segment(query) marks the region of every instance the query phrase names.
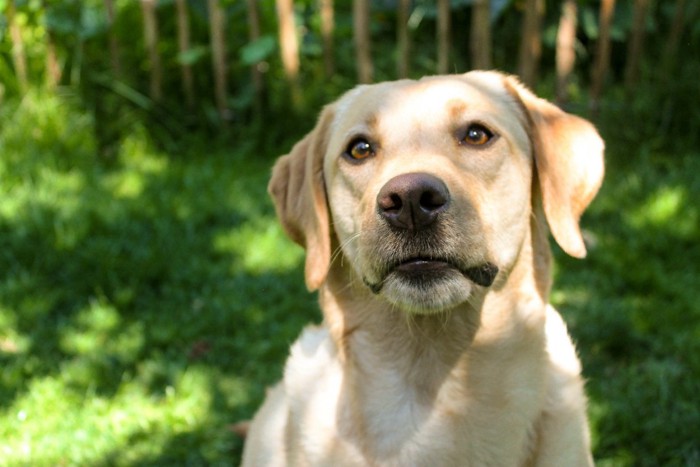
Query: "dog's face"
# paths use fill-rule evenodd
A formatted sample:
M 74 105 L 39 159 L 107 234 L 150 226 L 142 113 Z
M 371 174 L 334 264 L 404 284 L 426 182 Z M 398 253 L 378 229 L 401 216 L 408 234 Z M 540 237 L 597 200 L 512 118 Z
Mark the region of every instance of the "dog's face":
M 418 311 L 438 310 L 463 302 L 470 296 L 474 285 L 490 286 L 498 269 L 514 262 L 528 224 L 532 166 L 527 135 L 512 98 L 507 100 L 487 83 L 471 82 L 462 78 L 436 77 L 417 82 L 409 81 L 359 88 L 337 102 L 331 135 L 324 158 L 324 176 L 333 225 L 344 255 L 362 281 L 374 291 L 401 308 Z
M 270 186 L 282 222 L 293 239 L 307 248 L 307 285 L 314 289 L 322 283 L 330 264 L 330 235 L 335 235 L 344 260 L 350 263 L 355 275 L 373 293 L 406 311 L 429 312 L 450 308 L 468 300 L 476 291 L 490 287 L 499 274 L 506 275 L 517 259 L 530 228 L 533 202 L 533 175 L 538 177 L 547 218 L 556 238 L 565 250 L 578 257 L 586 253 L 578 229 L 578 217 L 596 192 L 602 177 L 602 143 L 589 123 L 562 112 L 533 96 L 514 80 L 497 73 L 473 72 L 465 75 L 433 77 L 417 81 L 399 81 L 355 88 L 325 110 L 316 129 L 277 164 Z

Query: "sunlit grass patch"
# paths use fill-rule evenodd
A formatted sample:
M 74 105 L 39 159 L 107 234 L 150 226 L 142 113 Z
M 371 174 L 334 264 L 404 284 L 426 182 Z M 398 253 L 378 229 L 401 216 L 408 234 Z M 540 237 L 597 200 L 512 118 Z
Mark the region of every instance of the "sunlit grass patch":
M 602 191 L 582 223 L 596 235 L 597 243 L 584 261 L 573 260 L 560 253 L 557 258 L 557 271 L 552 300 L 564 313 L 581 355 L 591 402 L 591 416 L 597 465 L 616 466 L 649 465 L 695 465 L 700 457 L 696 429 L 685 431 L 676 427 L 700 426 L 700 411 L 693 402 L 700 390 L 700 335 L 700 303 L 697 299 L 697 285 L 700 273 L 700 228 L 696 199 L 700 199 L 700 159 L 694 153 L 665 155 L 648 148 L 639 148 L 639 158 L 619 161 L 616 151 L 608 154 L 609 165 Z
M 75 355 L 93 357 L 105 354 L 113 358 L 128 361 L 134 360 L 144 346 L 144 331 L 142 323 L 134 322 L 124 325 L 119 311 L 112 305 L 104 300 L 93 299 L 89 306 L 77 313 L 71 323 L 64 326 L 60 329 L 61 333 L 59 348 L 68 355 Z
M 77 99 L 61 97 L 48 92 L 32 89 L 22 99 L 19 103 L 4 102 L 0 109 L 0 118 L 3 122 L 1 147 L 3 152 L 0 161 L 0 176 L 24 177 L 41 168 L 64 170 L 85 166 L 95 155 L 96 143 L 93 137 L 93 122 L 89 113 L 80 111 Z
M 294 246 L 285 234 L 275 218 L 262 218 L 244 225 L 237 229 L 218 235 L 214 240 L 216 251 L 233 253 L 239 260 L 231 266 L 237 269 L 241 267 L 249 273 L 258 274 L 267 271 L 283 272 L 292 270 L 298 266 L 303 259 L 304 251 L 299 247 Z
M 16 314 L 11 310 L 0 307 L 0 355 L 5 354 L 17 354 L 27 352 L 30 340 L 28 336 L 18 331 Z
M 649 195 L 644 203 L 629 212 L 625 216 L 633 226 L 640 229 L 645 228 L 662 228 L 672 230 L 674 234 L 680 237 L 688 237 L 696 233 L 700 220 L 698 213 L 698 203 L 690 201 L 687 187 L 679 185 L 664 186 Z
M 0 429 L 0 452 L 6 465 L 31 464 L 35 465 L 78 464 L 112 463 L 118 465 L 128 465 L 158 458 L 167 450 L 173 437 L 202 429 L 209 423 L 212 398 L 212 376 L 204 369 L 194 367 L 182 372 L 172 385 L 167 386 L 162 394 L 153 394 L 136 381 L 124 381 L 113 396 L 105 396 L 98 393 L 78 393 L 71 388 L 70 384 L 54 377 L 39 378 L 32 381 L 26 393 L 5 410 Z
M 114 160 L 106 162 L 96 154 L 91 123 L 70 104 L 59 105 L 60 99 L 42 104 L 38 97 L 13 108 L 3 107 L 3 118 L 13 118 L 16 125 L 0 127 L 0 252 L 0 453 L 0 465 L 101 465 L 234 463 L 242 443 L 226 426 L 250 415 L 250 400 L 257 400 L 281 369 L 268 362 L 282 352 L 314 308 L 272 331 L 279 340 L 263 348 L 252 343 L 266 340 L 265 316 L 280 314 L 274 303 L 304 303 L 287 291 L 287 278 L 301 254 L 284 237 L 272 216 L 265 188 L 271 161 L 233 153 L 229 147 L 195 145 L 178 157 L 169 156 L 154 145 L 145 129 L 137 127 L 122 141 Z M 287 258 L 280 268 L 250 251 Z

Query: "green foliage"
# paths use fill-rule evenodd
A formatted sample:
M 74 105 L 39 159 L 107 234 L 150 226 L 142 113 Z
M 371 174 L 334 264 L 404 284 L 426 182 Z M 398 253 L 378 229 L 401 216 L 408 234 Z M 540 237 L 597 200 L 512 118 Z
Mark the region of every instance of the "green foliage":
M 241 62 L 245 65 L 249 66 L 265 60 L 269 59 L 272 53 L 276 51 L 277 47 L 276 39 L 272 35 L 267 35 L 261 37 L 255 41 L 249 43 L 243 47 L 240 51 Z
M 695 402 L 700 389 L 700 309 L 696 294 L 700 271 L 700 211 L 695 200 L 700 199 L 700 160 L 697 149 L 686 147 L 678 154 L 655 148 L 647 141 L 631 143 L 619 139 L 614 128 L 604 128 L 608 142 L 607 175 L 601 194 L 583 221 L 594 247 L 585 261 L 571 260 L 562 254 L 557 257 L 559 269 L 555 282 L 554 302 L 563 311 L 578 344 L 588 382 L 598 465 L 696 465 L 700 457 L 700 410 Z
M 280 358 L 304 324 L 318 318 L 314 301 L 303 289 L 300 249 L 289 244 L 276 221 L 265 191 L 270 158 L 243 154 L 220 144 L 193 143 L 179 159 L 170 157 L 156 149 L 144 129 L 136 126 L 120 146 L 116 162 L 106 166 L 97 157 L 91 119 L 73 103 L 51 95 L 30 93 L 19 105 L 2 106 L 2 119 L 14 125 L 3 125 L 0 137 L 0 271 L 0 441 L 3 463 L 43 465 L 67 464 L 232 464 L 242 445 L 226 426 L 249 416 L 264 394 L 263 388 L 280 376 Z
M 121 71 L 112 68 L 108 22 L 104 4 L 101 0 L 49 2 L 34 0 L 17 3 L 28 59 L 30 80 L 36 85 L 44 82 L 47 33 L 52 33 L 62 71 L 62 83 L 78 93 L 99 124 L 95 131 L 100 152 L 110 157 L 114 144 L 135 120 L 144 125 L 159 145 L 166 145 L 192 130 L 220 134 L 223 126 L 214 104 L 210 35 L 206 2 L 188 1 L 191 49 L 183 53 L 178 50 L 175 1 L 158 0 L 156 10 L 159 33 L 158 50 L 163 69 L 163 101 L 144 104 L 133 96 L 148 96 L 150 67 L 143 34 L 143 18 L 139 2 L 115 0 L 116 19 L 111 29 L 119 44 L 118 55 Z M 226 18 L 225 40 L 228 52 L 229 107 L 233 116 L 227 131 L 258 129 L 263 122 L 287 119 L 303 128 L 326 102 L 354 85 L 356 76 L 351 7 L 347 1 L 336 4 L 334 41 L 336 73 L 328 78 L 324 72 L 318 3 L 310 0 L 295 1 L 295 16 L 300 43 L 301 77 L 306 105 L 290 120 L 290 86 L 285 77 L 278 52 L 277 33 L 278 22 L 274 2 L 259 2 L 261 38 L 250 42 L 246 2 L 223 1 Z M 664 127 L 671 128 L 685 120 L 675 108 L 689 105 L 686 96 L 694 92 L 696 70 L 688 60 L 680 67 L 663 54 L 676 5 L 653 4 L 648 17 L 640 87 L 626 92 L 644 95 L 642 102 L 660 104 Z M 522 15 L 518 1 L 492 1 L 493 67 L 509 72 L 517 72 Z M 396 79 L 396 2 L 372 2 L 372 52 L 376 80 Z M 433 1 L 415 1 L 409 23 L 412 42 L 411 76 L 418 77 L 436 71 L 436 8 Z M 580 2 L 576 68 L 572 83 L 580 89 L 586 89 L 598 30 L 598 2 Z M 469 26 L 472 4 L 471 0 L 452 0 L 451 64 L 455 73 L 470 69 L 469 46 Z M 613 47 L 610 83 L 622 81 L 633 14 L 630 2 L 617 3 L 612 26 Z M 552 83 L 556 36 L 561 4 L 549 1 L 543 26 L 542 80 Z M 22 92 L 13 73 L 10 39 L 0 14 L 0 95 L 15 96 Z M 684 57 L 695 56 L 700 48 L 700 30 L 692 21 L 700 12 L 695 4 L 689 5 L 681 52 Z M 184 64 L 193 67 L 195 104 L 188 107 L 183 91 L 180 67 Z M 290 128 L 267 125 L 259 130 L 272 140 L 284 140 Z M 256 96 L 250 70 L 252 65 L 263 73 L 263 94 Z

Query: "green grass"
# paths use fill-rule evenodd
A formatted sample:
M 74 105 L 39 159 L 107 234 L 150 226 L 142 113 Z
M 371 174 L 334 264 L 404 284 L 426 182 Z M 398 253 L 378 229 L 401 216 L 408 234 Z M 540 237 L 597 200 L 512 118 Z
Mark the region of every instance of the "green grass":
M 318 317 L 313 298 L 304 291 L 301 263 L 303 252 L 285 240 L 265 191 L 271 158 L 245 153 L 219 143 L 197 143 L 176 157 L 161 153 L 149 140 L 147 132 L 137 125 L 121 144 L 117 162 L 105 165 L 96 160 L 91 121 L 65 101 L 48 96 L 30 96 L 16 109 L 4 109 L 0 151 L 0 369 L 0 464 L 234 464 L 243 444 L 227 429 L 230 424 L 250 416 L 262 397 L 265 386 L 279 377 L 283 355 L 303 324 Z
M 558 272 L 552 301 L 563 310 L 577 340 L 588 382 L 598 464 L 614 466 L 700 465 L 700 302 L 698 296 L 700 276 L 700 153 L 696 150 L 673 152 L 663 148 L 632 147 L 609 138 L 608 173 L 601 194 L 584 220 L 596 245 L 584 262 L 558 256 Z
M 92 120 L 69 99 L 32 93 L 20 103 L 3 103 L 0 115 L 0 465 L 237 465 L 243 445 L 228 426 L 253 414 L 267 386 L 278 378 L 289 346 L 305 323 L 319 319 L 315 298 L 303 289 L 302 251 L 284 238 L 265 191 L 271 160 L 289 147 L 282 142 L 274 154 L 258 154 L 253 147 L 191 138 L 176 155 L 165 153 L 150 140 L 147 130 L 136 123 L 121 142 L 114 162 L 98 161 Z M 700 155 L 693 148 L 676 153 L 650 143 L 625 144 L 608 135 L 608 175 L 601 194 L 583 221 L 593 245 L 585 262 L 568 258 L 557 250 L 556 280 L 552 300 L 565 315 L 578 345 L 587 377 L 596 456 L 599 466 L 698 465 L 700 458 L 700 310 L 696 296 L 700 279 Z

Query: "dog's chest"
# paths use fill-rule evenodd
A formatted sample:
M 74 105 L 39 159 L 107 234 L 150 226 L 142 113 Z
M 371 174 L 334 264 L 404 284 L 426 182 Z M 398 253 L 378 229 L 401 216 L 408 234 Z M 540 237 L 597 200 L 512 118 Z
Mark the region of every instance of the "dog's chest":
M 462 380 L 446 378 L 435 395 L 429 398 L 404 385 L 400 391 L 374 398 L 363 406 L 366 450 L 378 465 L 519 465 L 528 450 L 534 417 L 518 409 L 530 395 L 494 390 L 480 392 L 478 387 L 472 386 L 473 391 L 466 390 Z M 391 378 L 382 382 L 390 384 Z
M 534 417 L 522 410 L 532 398 L 525 380 L 516 385 L 504 380 L 501 388 L 478 384 L 481 378 L 493 381 L 494 374 L 484 374 L 505 370 L 493 362 L 480 361 L 478 365 L 461 362 L 442 374 L 436 366 L 435 370 L 441 377 L 438 384 L 428 387 L 420 384 L 421 379 L 430 376 L 421 374 L 408 381 L 404 371 L 370 362 L 371 370 L 355 368 L 358 373 L 342 369 L 330 338 L 323 330 L 312 333 L 308 331 L 294 346 L 285 377 L 286 388 L 291 401 L 292 419 L 298 421 L 303 445 L 309 460 L 328 460 L 330 456 L 345 460 L 354 459 L 360 465 L 412 465 L 518 465 L 527 448 Z M 508 387 L 517 387 L 518 391 L 510 391 Z

